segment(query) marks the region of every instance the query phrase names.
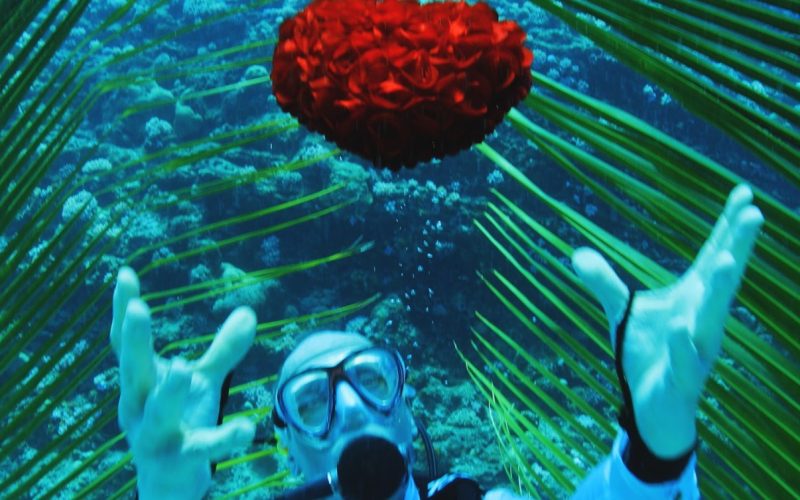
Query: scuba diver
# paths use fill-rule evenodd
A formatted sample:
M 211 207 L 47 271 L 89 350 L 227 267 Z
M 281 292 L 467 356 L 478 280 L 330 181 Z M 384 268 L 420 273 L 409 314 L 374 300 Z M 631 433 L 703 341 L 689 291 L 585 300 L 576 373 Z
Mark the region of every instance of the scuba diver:
M 723 325 L 764 217 L 752 203 L 752 190 L 741 184 L 730 193 L 724 211 L 692 265 L 672 286 L 633 294 L 597 251 L 580 247 L 572 255 L 573 268 L 584 284 L 601 302 L 608 319 L 623 399 L 619 432 L 609 455 L 583 480 L 573 498 L 699 498 L 695 472 L 697 436 L 695 418 L 704 383 L 721 349 Z M 483 490 L 474 480 L 460 475 L 414 478 L 412 440 L 425 430 L 417 426 L 405 399 L 405 367 L 399 354 L 352 332 L 326 331 L 314 333 L 299 342 L 282 366 L 276 387 L 273 420 L 276 433 L 288 452 L 294 471 L 302 474 L 307 484 L 282 494 L 281 498 L 408 499 L 519 499 L 510 489 Z M 119 423 L 130 445 L 137 472 L 137 491 L 140 499 L 195 499 L 203 497 L 212 484 L 212 463 L 254 443 L 255 426 L 247 417 L 221 423 L 221 403 L 226 397 L 229 375 L 253 343 L 257 321 L 252 309 L 240 306 L 229 315 L 206 353 L 196 361 L 160 358 L 152 348 L 150 312 L 140 295 L 139 281 L 133 269 L 121 268 L 115 287 L 110 341 L 120 363 Z

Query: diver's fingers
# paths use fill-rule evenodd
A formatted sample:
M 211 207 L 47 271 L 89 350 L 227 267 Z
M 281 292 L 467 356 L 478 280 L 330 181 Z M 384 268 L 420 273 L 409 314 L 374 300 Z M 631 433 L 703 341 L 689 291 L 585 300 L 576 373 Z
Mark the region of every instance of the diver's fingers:
M 229 316 L 214 339 L 211 346 L 198 362 L 197 369 L 204 373 L 211 380 L 221 380 L 238 364 L 248 351 L 254 340 L 257 321 L 254 311 L 250 307 L 242 306 L 234 310 Z
M 733 223 L 733 228 L 729 250 L 736 264 L 736 268 L 735 273 L 740 281 L 752 251 L 754 244 L 764 220 L 763 214 L 756 206 L 750 205 L 739 212 Z
M 192 382 L 192 371 L 188 364 L 181 358 L 175 358 L 170 361 L 163 379 L 153 390 L 145 405 L 144 414 L 142 421 L 142 431 L 149 434 L 148 438 L 155 444 L 176 435 L 181 429 L 181 422 Z
M 699 354 L 702 359 L 712 363 L 718 354 L 722 339 L 724 322 L 729 310 L 730 304 L 738 286 L 740 276 L 737 274 L 734 259 L 730 252 L 724 251 L 716 255 L 715 261 L 708 264 L 710 273 L 696 311 L 696 329 L 693 336 L 693 341 Z
M 705 290 L 697 312 L 697 329 L 694 341 L 702 356 L 715 358 L 718 352 L 724 321 L 728 314 L 731 303 L 739 287 L 756 238 L 764 219 L 758 207 L 750 205 L 741 209 L 731 221 L 731 234 L 725 249 L 717 253 L 714 260 L 707 264 Z
M 129 301 L 133 298 L 138 298 L 140 294 L 140 286 L 138 278 L 135 272 L 129 267 L 125 266 L 119 270 L 113 297 L 113 311 L 111 328 L 110 333 L 110 340 L 113 350 L 119 362 L 120 356 L 122 326 Z
M 593 249 L 582 247 L 575 250 L 572 256 L 572 262 L 574 270 L 583 283 L 595 296 L 601 302 L 609 322 L 612 334 L 612 345 L 615 345 L 614 331 L 624 312 L 629 294 L 629 290 L 602 255 Z
M 150 312 L 145 302 L 138 298 L 134 298 L 129 301 L 121 330 L 120 361 L 120 408 L 141 415 L 148 394 L 155 385 L 156 379 L 155 355 L 152 348 Z
M 728 196 L 723 212 L 719 217 L 711 233 L 698 254 L 693 266 L 700 274 L 702 280 L 707 280 L 712 268 L 712 262 L 716 253 L 729 249 L 733 230 L 732 225 L 742 210 L 751 204 L 753 197 L 752 190 L 746 184 L 740 184 L 735 187 Z
M 147 439 L 154 443 L 160 443 L 181 431 L 181 421 L 185 408 L 191 384 L 192 370 L 182 358 L 175 358 L 170 361 L 164 378 L 154 389 L 146 401 L 142 423 L 142 431 L 148 434 Z
M 185 437 L 183 449 L 185 453 L 207 457 L 211 461 L 217 461 L 229 456 L 232 452 L 250 445 L 254 439 L 255 431 L 255 425 L 247 418 L 237 418 L 220 426 L 197 429 L 188 431 Z

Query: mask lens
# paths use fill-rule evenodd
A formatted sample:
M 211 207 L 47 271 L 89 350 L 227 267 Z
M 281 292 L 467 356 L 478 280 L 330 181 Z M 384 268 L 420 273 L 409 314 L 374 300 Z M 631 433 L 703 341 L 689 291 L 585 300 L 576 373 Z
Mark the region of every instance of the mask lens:
M 290 379 L 283 388 L 282 396 L 284 409 L 288 418 L 298 426 L 313 434 L 323 433 L 327 426 L 329 399 L 328 376 L 324 371 L 314 371 L 301 374 Z
M 348 362 L 345 368 L 349 378 L 355 385 L 362 397 L 369 399 L 371 403 L 384 410 L 389 410 L 395 401 L 400 387 L 402 369 L 393 353 L 379 349 L 372 349 L 358 354 Z

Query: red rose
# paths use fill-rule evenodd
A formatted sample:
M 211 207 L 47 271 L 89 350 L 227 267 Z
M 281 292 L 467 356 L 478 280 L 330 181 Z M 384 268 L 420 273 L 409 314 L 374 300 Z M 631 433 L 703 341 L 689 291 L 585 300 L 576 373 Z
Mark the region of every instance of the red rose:
M 496 12 L 485 3 L 441 2 L 419 5 L 413 0 L 352 0 L 344 4 L 339 0 L 315 0 L 302 11 L 281 25 L 272 68 L 273 91 L 279 105 L 311 130 L 319 132 L 343 148 L 365 157 L 376 166 L 396 169 L 461 151 L 480 141 L 500 123 L 508 110 L 528 94 L 531 84 L 532 52 L 524 46 L 526 35 L 514 21 L 499 21 Z

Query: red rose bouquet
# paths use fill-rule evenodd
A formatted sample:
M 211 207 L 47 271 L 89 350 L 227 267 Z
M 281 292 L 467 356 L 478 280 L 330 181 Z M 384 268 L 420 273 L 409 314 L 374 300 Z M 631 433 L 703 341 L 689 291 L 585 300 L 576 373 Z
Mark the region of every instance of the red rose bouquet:
M 342 148 L 365 157 L 378 167 L 397 169 L 458 152 L 480 141 L 498 125 L 509 109 L 526 96 L 532 83 L 530 73 L 533 55 L 524 45 L 526 35 L 514 21 L 499 21 L 496 12 L 485 3 L 441 2 L 420 5 L 413 0 L 315 0 L 302 11 L 282 24 L 273 59 L 272 78 L 273 91 L 280 106 L 311 130 L 319 132 Z

